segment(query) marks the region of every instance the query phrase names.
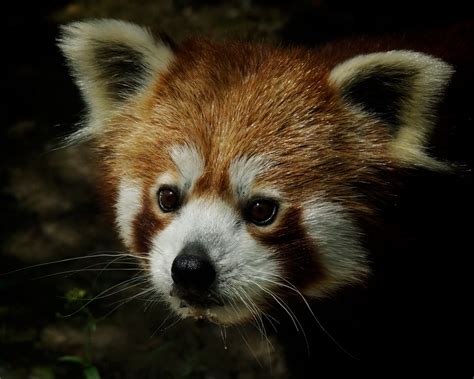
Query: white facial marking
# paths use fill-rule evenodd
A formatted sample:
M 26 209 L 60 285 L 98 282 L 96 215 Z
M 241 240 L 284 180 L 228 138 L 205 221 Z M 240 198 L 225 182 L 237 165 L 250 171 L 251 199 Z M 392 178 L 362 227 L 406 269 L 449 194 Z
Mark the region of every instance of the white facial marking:
M 193 315 L 194 310 L 187 308 L 179 308 L 179 301 L 175 298 L 168 298 L 173 282 L 171 275 L 171 267 L 174 260 L 186 243 L 198 242 L 205 246 L 209 257 L 217 272 L 215 290 L 224 297 L 235 303 L 235 308 L 229 306 L 217 307 L 206 310 L 206 315 L 225 323 L 249 317 L 250 311 L 244 304 L 250 296 L 254 301 L 269 297 L 262 288 L 272 288 L 271 283 L 279 273 L 279 267 L 272 251 L 257 243 L 248 232 L 244 223 L 239 222 L 239 217 L 234 210 L 225 203 L 217 200 L 210 201 L 202 199 L 197 199 L 184 206 L 169 225 L 153 239 L 153 247 L 151 253 L 151 274 L 156 287 L 176 311 L 183 316 Z
M 320 284 L 306 290 L 305 293 L 310 296 L 320 297 L 344 285 L 359 282 L 368 274 L 369 270 L 367 259 L 367 253 L 360 243 L 361 233 L 354 222 L 341 205 L 326 201 L 316 199 L 303 205 L 304 224 L 309 234 L 314 240 L 321 254 L 320 257 L 323 268 L 329 273 L 329 279 L 326 283 Z
M 203 174 L 204 166 L 203 160 L 200 153 L 195 146 L 187 145 L 179 145 L 171 147 L 170 152 L 171 157 L 177 168 L 182 178 L 183 184 L 184 188 L 189 189 L 196 180 L 198 178 Z
M 260 156 L 252 156 L 250 157 L 245 156 L 237 158 L 231 162 L 229 170 L 229 179 L 235 196 L 239 198 L 244 198 L 248 197 L 250 192 L 257 177 L 264 172 L 270 167 L 270 163 Z
M 133 243 L 133 222 L 140 211 L 142 207 L 142 187 L 140 183 L 126 178 L 120 180 L 118 188 L 118 197 L 115 205 L 116 215 L 116 223 L 121 237 L 126 246 L 130 248 Z

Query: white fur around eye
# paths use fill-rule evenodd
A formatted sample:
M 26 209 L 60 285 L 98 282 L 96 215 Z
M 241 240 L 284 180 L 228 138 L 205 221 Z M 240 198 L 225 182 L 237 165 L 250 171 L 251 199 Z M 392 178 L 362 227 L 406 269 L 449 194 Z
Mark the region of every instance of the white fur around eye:
M 120 236 L 127 247 L 131 248 L 133 244 L 133 223 L 142 208 L 142 186 L 139 182 L 124 178 L 119 181 L 117 201 L 115 205 L 116 215 L 116 223 Z

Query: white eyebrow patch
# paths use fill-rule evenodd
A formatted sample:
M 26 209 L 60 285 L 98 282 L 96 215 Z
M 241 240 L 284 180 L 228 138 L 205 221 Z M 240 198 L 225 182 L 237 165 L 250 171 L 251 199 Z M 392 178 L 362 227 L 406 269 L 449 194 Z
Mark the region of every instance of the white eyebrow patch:
M 118 188 L 118 194 L 117 201 L 115 205 L 116 215 L 116 223 L 120 236 L 127 247 L 131 248 L 133 244 L 133 223 L 142 208 L 142 186 L 140 182 L 125 178 L 121 178 Z
M 184 182 L 184 186 L 189 189 L 195 181 L 203 174 L 204 168 L 204 163 L 201 155 L 195 146 L 184 144 L 186 145 L 179 145 L 171 147 L 170 151 L 170 155 L 178 170 Z
M 229 176 L 231 187 L 236 197 L 243 198 L 249 197 L 248 196 L 251 191 L 252 186 L 256 178 L 270 167 L 270 163 L 260 156 L 243 156 L 233 160 L 230 165 L 229 170 Z

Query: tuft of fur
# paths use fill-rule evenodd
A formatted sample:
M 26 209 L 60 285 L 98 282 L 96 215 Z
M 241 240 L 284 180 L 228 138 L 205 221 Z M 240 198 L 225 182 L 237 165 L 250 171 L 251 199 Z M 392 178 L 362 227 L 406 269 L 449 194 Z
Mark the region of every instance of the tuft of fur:
M 170 48 L 162 41 L 154 37 L 148 29 L 124 21 L 103 19 L 84 22 L 77 22 L 64 26 L 59 41 L 59 46 L 68 60 L 77 84 L 89 109 L 89 119 L 86 126 L 75 135 L 74 139 L 90 138 L 100 131 L 105 120 L 111 117 L 111 112 L 117 111 L 118 105 L 132 96 L 148 90 L 152 80 L 156 74 L 165 70 L 172 59 L 173 54 Z
M 344 99 L 359 111 L 371 113 L 376 117 L 384 119 L 394 130 L 394 137 L 390 147 L 391 153 L 397 161 L 410 165 L 422 166 L 434 170 L 448 169 L 446 165 L 427 155 L 424 150 L 435 119 L 435 109 L 453 73 L 453 68 L 448 64 L 440 59 L 428 55 L 410 51 L 396 50 L 387 52 L 359 55 L 337 65 L 330 73 L 329 80 L 343 95 Z M 356 93 L 359 86 L 359 92 L 364 91 L 363 96 Z

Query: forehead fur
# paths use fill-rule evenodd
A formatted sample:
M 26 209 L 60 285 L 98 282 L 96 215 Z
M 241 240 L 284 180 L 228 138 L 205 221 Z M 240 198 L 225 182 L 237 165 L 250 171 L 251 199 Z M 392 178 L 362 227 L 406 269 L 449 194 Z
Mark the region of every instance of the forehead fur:
M 350 187 L 350 183 L 370 174 L 370 167 L 381 160 L 388 160 L 383 148 L 391 135 L 382 128 L 374 132 L 373 124 L 357 123 L 357 115 L 350 114 L 327 81 L 329 70 L 314 53 L 301 49 L 284 49 L 239 43 L 214 44 L 206 41 L 193 40 L 181 46 L 175 53 L 175 60 L 166 73 L 157 78 L 153 91 L 143 100 L 128 105 L 121 116 L 115 118 L 101 142 L 108 149 L 125 151 L 129 159 L 125 162 L 117 160 L 114 165 L 152 182 L 158 173 L 174 167 L 168 154 L 170 143 L 174 145 L 194 145 L 201 155 L 204 173 L 197 186 L 220 192 L 229 191 L 229 167 L 240 157 L 259 156 L 273 164 L 266 174 L 264 179 L 270 184 L 278 184 L 283 192 L 291 193 L 296 185 L 299 189 L 298 198 L 310 198 L 316 191 L 327 192 L 327 185 L 340 184 L 331 194 L 336 197 L 352 197 L 347 193 L 337 193 Z M 108 156 L 121 156 L 120 152 Z

